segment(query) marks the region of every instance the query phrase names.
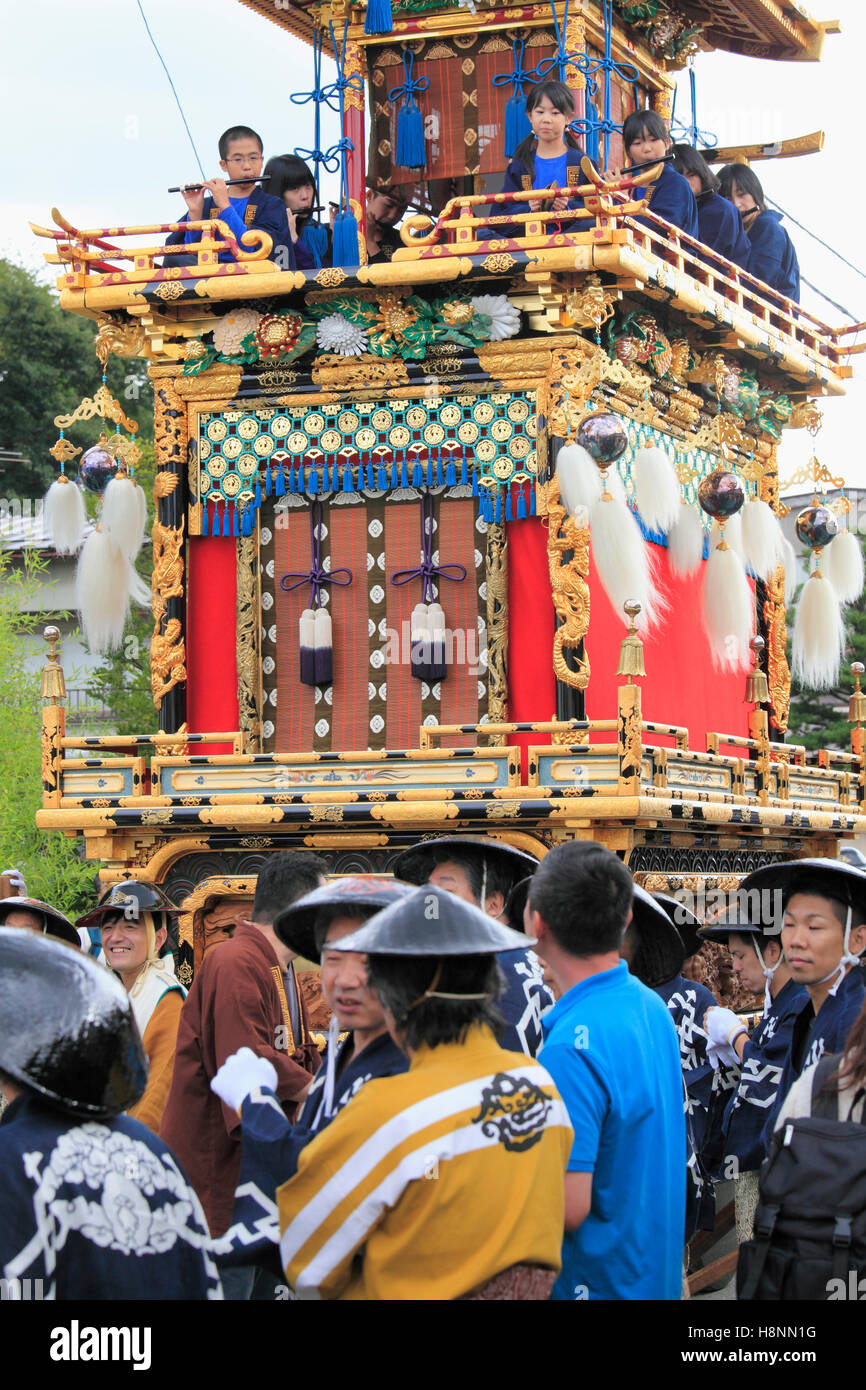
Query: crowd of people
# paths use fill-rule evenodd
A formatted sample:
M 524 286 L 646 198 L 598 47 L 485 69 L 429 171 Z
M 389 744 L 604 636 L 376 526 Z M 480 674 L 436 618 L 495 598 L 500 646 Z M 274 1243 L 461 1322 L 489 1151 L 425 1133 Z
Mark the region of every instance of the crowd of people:
M 866 1093 L 866 997 L 861 959 L 866 946 L 866 874 L 841 860 L 790 860 L 758 868 L 707 922 L 679 899 L 639 888 L 619 856 L 593 841 L 567 841 L 540 860 L 492 836 L 455 835 L 426 840 L 396 856 L 392 878 L 366 874 L 328 881 L 325 862 L 307 851 L 274 852 L 260 871 L 250 916 L 206 952 L 187 995 L 173 973 L 176 909 L 155 885 L 122 879 L 77 924 L 21 891 L 0 901 L 0 1168 L 0 1277 L 41 1282 L 47 1297 L 280 1299 L 679 1300 L 694 1231 L 714 1225 L 714 1184 L 734 1179 L 738 1236 L 751 1296 L 787 1297 L 785 1278 L 840 1266 L 839 1216 L 824 1253 L 810 1209 L 810 1262 L 779 1261 L 776 1204 L 762 1186 L 777 1183 L 780 1162 L 808 1139 L 790 1127 L 829 1106 L 835 1123 L 858 1127 Z M 706 941 L 725 949 L 741 992 L 754 996 L 756 1019 L 722 1006 L 697 976 Z M 296 960 L 317 966 L 331 1019 L 322 1059 L 295 971 Z M 857 1208 L 841 1268 L 859 1270 Z
M 800 278 L 796 253 L 778 214 L 767 208 L 761 183 L 751 167 L 733 163 L 715 174 L 697 148 L 673 144 L 666 123 L 656 112 L 643 108 L 627 115 L 621 135 L 628 169 L 664 164 L 648 195 L 647 210 L 794 302 L 800 299 Z M 183 192 L 188 212 L 180 221 L 197 221 L 218 215 L 238 240 L 250 227 L 270 234 L 273 244 L 272 256 L 283 269 L 300 269 L 313 273 L 332 262 L 332 225 L 339 206 L 330 204 L 330 219 L 318 220 L 316 180 L 308 165 L 295 154 L 272 157 L 264 166 L 262 139 L 247 126 L 229 128 L 219 139 L 221 176 Z M 556 213 L 580 209 L 584 203 L 567 190 L 587 181 L 580 164 L 585 154 L 570 127 L 576 115 L 573 91 L 561 82 L 549 79 L 534 85 L 527 95 L 526 108 L 532 130 L 517 149 L 505 172 L 504 193 L 535 192 L 538 196 L 508 205 L 515 215 L 543 210 Z M 369 187 L 365 213 L 366 246 L 369 264 L 387 262 L 403 243 L 396 228 L 407 209 L 407 193 L 397 185 Z M 180 229 L 169 236 L 166 245 L 190 247 L 201 238 L 201 231 Z M 479 239 L 521 234 L 521 225 L 480 227 Z M 193 261 L 188 249 L 166 258 L 175 265 Z M 562 232 L 585 230 L 586 222 L 563 221 Z M 705 259 L 717 269 L 725 270 L 721 261 L 708 254 Z M 622 170 L 613 167 L 605 176 L 618 178 Z M 222 260 L 234 259 L 228 248 L 219 254 Z M 649 189 L 638 185 L 634 194 L 644 196 Z M 502 215 L 501 206 L 489 210 Z

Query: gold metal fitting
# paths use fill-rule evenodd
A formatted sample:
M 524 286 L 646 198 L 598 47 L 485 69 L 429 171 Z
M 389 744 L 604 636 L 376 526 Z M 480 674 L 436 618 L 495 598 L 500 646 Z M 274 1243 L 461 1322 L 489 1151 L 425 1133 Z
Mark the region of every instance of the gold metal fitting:
M 759 665 L 765 648 L 765 641 L 761 636 L 757 635 L 751 639 L 750 646 L 754 654 L 755 666 L 747 677 L 745 700 L 749 703 L 761 705 L 769 702 L 769 693 L 767 677 Z
M 637 632 L 636 621 L 642 607 L 637 601 L 627 601 L 623 606 L 629 622 L 628 631 L 621 644 L 620 655 L 617 674 L 626 676 L 628 685 L 633 683 L 633 678 L 646 675 L 644 660 L 644 650 L 642 640 Z
M 861 689 L 860 682 L 866 668 L 863 663 L 855 662 L 850 667 L 855 683 L 855 688 L 849 700 L 849 721 L 859 726 L 866 718 L 866 694 Z

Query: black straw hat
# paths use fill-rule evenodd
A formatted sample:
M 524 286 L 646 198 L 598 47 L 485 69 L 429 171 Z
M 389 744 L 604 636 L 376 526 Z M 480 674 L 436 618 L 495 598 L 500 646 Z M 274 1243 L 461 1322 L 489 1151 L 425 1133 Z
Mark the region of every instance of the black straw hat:
M 651 895 L 666 913 L 677 931 L 682 941 L 686 960 L 695 955 L 704 944 L 699 932 L 703 926 L 701 919 L 674 896 L 658 892 Z
M 748 893 L 757 889 L 760 895 L 758 917 L 763 929 L 780 926 L 773 896 L 777 890 L 781 892 L 781 907 L 785 906 L 795 892 L 806 891 L 830 898 L 858 908 L 866 915 L 866 873 L 853 865 L 841 860 L 821 858 L 807 858 L 769 864 L 754 870 L 741 881 L 740 891 Z
M 333 949 L 341 951 L 355 951 L 375 955 L 429 956 L 442 957 L 499 953 L 526 947 L 528 939 L 453 894 L 434 885 L 425 884 L 381 911 L 357 931 L 335 943 Z
M 112 886 L 103 897 L 95 908 L 77 919 L 76 926 L 86 928 L 93 926 L 100 926 L 105 916 L 124 912 L 132 920 L 138 920 L 139 916 L 146 912 L 153 914 L 163 913 L 168 917 L 177 917 L 182 910 L 176 907 L 158 885 L 136 880 L 123 880 Z
M 532 874 L 538 866 L 538 861 L 534 856 L 516 848 L 505 842 L 488 836 L 455 835 L 431 837 L 403 851 L 390 865 L 393 876 L 406 882 L 420 885 L 427 882 L 437 856 L 451 849 L 463 854 L 473 854 L 510 872 L 515 880 Z
M 9 913 L 16 910 L 28 911 L 43 917 L 45 924 L 44 929 L 47 934 L 80 948 L 80 939 L 74 926 L 61 912 L 42 900 L 21 896 L 15 896 L 0 900 L 0 926 L 4 923 Z
M 411 885 L 368 875 L 359 875 L 344 878 L 327 883 L 313 890 L 291 904 L 274 920 L 274 930 L 279 939 L 297 955 L 318 963 L 322 954 L 315 942 L 315 922 L 321 910 L 327 908 L 345 908 L 350 916 L 352 909 L 364 909 L 369 917 L 413 892 Z
M 680 973 L 685 957 L 685 949 L 681 936 L 662 904 L 656 901 L 655 897 L 635 883 L 632 908 L 633 914 L 632 925 L 636 928 L 637 946 L 632 955 L 630 972 L 652 989 L 665 984 Z

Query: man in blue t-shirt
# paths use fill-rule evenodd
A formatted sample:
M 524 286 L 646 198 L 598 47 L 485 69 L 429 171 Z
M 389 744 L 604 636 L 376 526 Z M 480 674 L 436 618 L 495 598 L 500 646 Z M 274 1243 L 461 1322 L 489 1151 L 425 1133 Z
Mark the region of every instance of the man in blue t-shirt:
M 555 1299 L 680 1299 L 685 1200 L 685 1127 L 679 1051 L 675 1028 L 662 999 L 630 974 L 618 951 L 632 913 L 632 877 L 617 856 L 599 845 L 573 841 L 557 846 L 541 863 L 531 882 L 525 917 L 527 933 L 536 939 L 536 953 L 547 963 L 562 996 L 542 1021 L 545 1039 L 539 1059 L 553 1079 L 567 1107 L 575 1136 L 565 1180 L 565 1229 L 562 1270 L 551 1296 Z

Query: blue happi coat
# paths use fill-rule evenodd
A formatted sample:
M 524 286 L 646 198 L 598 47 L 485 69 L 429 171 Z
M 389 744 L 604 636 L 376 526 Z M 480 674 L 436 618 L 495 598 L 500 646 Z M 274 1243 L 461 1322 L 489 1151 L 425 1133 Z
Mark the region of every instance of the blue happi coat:
M 738 1082 L 726 1108 L 723 1120 L 723 1153 L 725 1158 L 735 1156 L 740 1172 L 759 1168 L 766 1154 L 761 1138 L 768 1112 L 774 1105 L 785 1065 L 790 1049 L 795 1020 L 809 999 L 805 989 L 789 979 L 771 1003 L 770 1008 L 745 1045 Z
M 714 1216 L 714 1194 L 712 1181 L 703 1157 L 711 1113 L 721 1114 L 716 1096 L 726 1079 L 725 1074 L 714 1071 L 707 1055 L 708 1040 L 701 1024 L 707 1009 L 716 1005 L 717 1001 L 704 985 L 678 975 L 663 985 L 655 987 L 655 991 L 665 1002 L 673 1019 L 678 1038 L 684 1085 L 687 1141 L 686 1243 L 697 1229 L 711 1229 Z
M 31 1281 L 29 1297 L 54 1300 L 122 1300 L 159 1299 L 175 1302 L 222 1298 L 222 1288 L 210 1251 L 211 1243 L 203 1211 L 180 1166 L 167 1146 L 144 1125 L 124 1114 L 112 1120 L 81 1121 L 52 1109 L 26 1092 L 13 1099 L 0 1120 L 0 1272 L 5 1281 Z
M 816 1017 L 809 995 L 793 1022 L 791 1045 L 785 1061 L 774 1105 L 770 1109 L 763 1132 L 762 1141 L 766 1151 L 772 1137 L 777 1114 L 794 1080 L 826 1053 L 843 1053 L 848 1035 L 863 1006 L 866 991 L 862 966 L 849 970 L 841 982 L 837 993 L 826 998 Z
M 351 1054 L 342 1070 L 339 1061 L 351 1050 L 353 1034 L 349 1033 L 335 1044 L 331 1069 L 333 1077 L 333 1099 L 327 1104 L 328 1057 L 323 1063 L 313 1081 L 295 1125 L 290 1124 L 272 1090 L 262 1087 L 246 1098 L 241 1107 L 241 1166 L 229 1230 L 213 1244 L 221 1265 L 258 1264 L 281 1274 L 279 1255 L 279 1226 L 276 1199 L 276 1189 L 296 1174 L 300 1153 L 369 1080 L 405 1073 L 410 1063 L 386 1032 L 373 1040 L 356 1056 Z
M 537 956 L 530 949 L 518 949 L 497 955 L 497 961 L 505 978 L 506 990 L 496 1003 L 507 1024 L 497 1039 L 505 1051 L 522 1052 L 535 1057 L 543 1041 L 541 1019 L 554 1002 L 553 994 L 544 982 L 542 969 Z

